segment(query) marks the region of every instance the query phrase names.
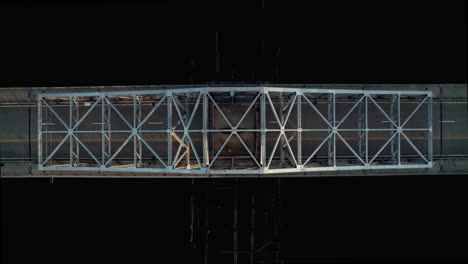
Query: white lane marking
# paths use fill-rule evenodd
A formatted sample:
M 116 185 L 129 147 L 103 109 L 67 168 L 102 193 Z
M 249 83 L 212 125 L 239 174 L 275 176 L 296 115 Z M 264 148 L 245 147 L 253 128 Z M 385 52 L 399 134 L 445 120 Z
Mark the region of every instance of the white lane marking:
M 439 122 L 443 123 L 455 123 L 455 121 L 453 120 L 446 120 L 442 121 Z
M 382 123 L 390 123 L 390 121 L 386 120 L 382 121 L 380 122 Z M 427 122 L 424 120 L 416 120 L 413 122 Z M 456 122 L 454 121 L 448 121 L 449 122 Z M 442 122 L 446 122 L 446 121 L 442 121 Z M 397 120 L 393 121 L 396 122 L 396 121 Z

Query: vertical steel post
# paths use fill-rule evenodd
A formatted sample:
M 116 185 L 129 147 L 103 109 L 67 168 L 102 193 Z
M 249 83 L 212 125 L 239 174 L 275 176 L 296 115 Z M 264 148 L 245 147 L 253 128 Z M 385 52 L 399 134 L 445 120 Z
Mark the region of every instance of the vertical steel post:
M 203 133 L 203 165 L 206 169 L 209 165 L 209 155 L 208 136 L 208 131 L 207 133 L 208 127 L 208 104 L 209 104 L 207 95 L 207 91 L 203 91 L 203 125 Z
M 101 98 L 101 164 L 104 165 L 105 163 L 105 157 L 106 149 L 105 151 L 106 145 L 105 131 L 106 125 L 105 110 L 105 100 L 102 95 Z
M 142 142 L 139 136 L 143 136 L 141 134 L 142 129 L 140 126 L 140 125 L 142 121 L 142 105 L 141 96 L 137 96 L 136 101 L 137 111 L 136 115 L 137 114 L 136 118 L 137 118 L 135 126 L 138 127 L 137 132 L 136 141 L 137 139 L 137 162 L 136 167 L 141 167 L 142 165 Z
M 333 105 L 332 107 L 333 101 L 333 94 L 328 94 L 327 97 L 327 121 L 333 126 L 334 126 L 333 121 Z M 334 165 L 333 160 L 334 153 L 333 152 L 333 137 L 329 137 L 331 138 L 328 141 L 328 166 L 332 166 Z M 328 127 L 328 134 L 334 133 L 331 127 Z
M 133 125 L 132 129 L 133 139 L 133 167 L 136 168 L 137 168 L 137 143 L 135 130 L 136 128 L 136 106 L 136 95 L 134 95 L 132 96 L 133 102 Z
M 368 140 L 369 136 L 368 135 L 369 131 L 368 120 L 368 100 L 369 94 L 366 94 L 365 97 L 365 157 L 366 165 L 369 166 L 370 166 L 369 161 L 368 144 Z
M 262 166 L 265 167 L 267 166 L 266 159 L 266 100 L 266 94 L 265 96 L 266 91 L 262 89 L 261 94 L 260 112 L 261 132 L 261 138 L 260 151 Z
M 48 129 L 48 125 L 46 124 L 45 129 L 45 138 L 44 142 L 45 154 L 44 156 L 47 160 L 48 154 L 49 136 Z M 48 108 L 46 105 L 45 110 L 45 115 L 44 119 L 45 123 L 49 120 L 48 115 Z M 45 166 L 45 161 L 44 164 Z
M 440 147 L 439 148 L 439 155 L 442 156 L 443 154 L 443 145 L 444 141 L 443 136 L 443 122 L 442 124 L 443 118 L 443 88 L 441 85 L 439 88 L 439 134 L 440 139 L 439 142 Z M 439 166 L 439 170 L 441 173 L 445 171 L 444 168 L 444 160 L 440 160 Z
M 186 156 L 185 154 L 186 162 L 186 167 L 187 169 L 191 169 L 190 158 L 190 154 L 191 148 L 190 143 L 188 137 L 189 139 L 188 131 L 185 137 L 185 141 L 184 144 L 186 144 Z M 190 93 L 186 93 L 185 102 L 185 113 L 183 122 L 184 122 L 188 130 L 188 124 L 190 115 L 189 106 Z
M 279 124 L 281 129 L 280 136 L 280 146 L 281 144 L 280 153 L 280 163 L 282 168 L 286 167 L 285 164 L 284 156 L 284 152 L 285 140 L 284 141 L 285 133 L 283 126 L 285 125 L 284 122 L 285 118 L 284 117 L 284 93 L 280 92 L 279 94 L 280 104 L 280 124 Z
M 392 121 L 397 121 L 396 118 L 397 120 L 399 116 L 398 109 L 398 95 L 393 94 L 391 97 L 390 102 L 390 117 Z M 397 143 L 394 139 L 390 143 L 390 152 L 391 162 L 392 164 L 396 164 L 398 163 L 396 155 L 398 141 Z M 393 136 L 395 127 L 394 126 L 392 122 L 390 122 L 389 125 L 389 131 L 390 137 Z
M 297 162 L 298 166 L 301 166 L 302 164 L 302 100 L 302 94 L 298 94 L 297 97 L 297 153 L 298 151 L 297 158 Z
M 70 129 L 73 128 L 73 96 L 69 96 L 69 127 Z M 73 167 L 73 137 L 69 137 L 69 166 L 72 167 Z
M 362 105 L 366 102 L 364 99 L 364 102 L 359 103 L 358 108 L 358 141 L 359 139 L 358 145 L 359 151 L 359 155 L 361 158 L 365 158 L 365 138 L 366 134 L 365 125 L 366 127 L 365 119 L 366 117 L 365 108 L 363 112 Z M 367 100 L 367 97 L 363 98 Z
M 398 150 L 397 157 L 397 163 L 399 167 L 401 164 L 401 134 L 402 133 L 398 132 L 397 136 L 397 146 Z M 397 101 L 398 99 L 397 106 L 398 111 L 397 116 L 397 122 L 398 128 L 401 128 L 401 94 L 398 94 Z
M 105 101 L 106 96 L 103 96 L 104 118 L 104 133 L 105 143 L 104 152 L 105 150 L 104 157 L 104 165 L 106 164 L 105 159 L 111 157 L 111 106 L 105 102 L 106 100 Z
M 432 139 L 433 135 L 432 128 L 433 125 L 432 124 L 433 119 L 432 114 L 432 104 L 433 100 L 432 93 L 427 100 L 428 110 L 428 160 L 431 164 L 433 160 L 433 144 Z
M 37 103 L 38 105 L 38 119 L 37 123 L 38 131 L 37 141 L 38 145 L 38 162 L 40 168 L 43 165 L 42 162 L 42 145 L 43 141 L 42 134 L 42 102 L 42 98 L 39 98 Z
M 395 104 L 395 95 L 391 95 L 390 102 L 390 115 L 389 115 L 392 121 L 396 120 L 395 119 L 394 102 Z M 390 156 L 391 164 L 395 164 L 396 159 L 395 161 L 394 153 L 395 149 L 394 141 L 393 139 L 390 143 Z M 390 121 L 389 123 L 389 130 L 390 138 L 393 134 L 393 125 Z
M 332 103 L 333 107 L 333 122 L 332 124 L 335 131 L 336 129 L 336 94 L 334 93 L 332 93 L 333 101 Z M 336 133 L 334 130 L 333 135 L 333 166 L 336 167 Z
M 362 156 L 362 104 L 360 103 L 357 108 L 358 114 L 358 120 L 357 125 L 358 129 L 357 133 L 358 137 L 358 152 L 361 158 Z
M 74 162 L 74 166 L 77 166 L 80 160 L 80 154 L 79 147 L 79 143 L 75 140 L 74 139 L 72 135 L 70 135 L 69 140 L 73 143 L 72 145 L 75 152 L 74 153 L 75 158 Z M 79 122 L 80 120 L 79 106 L 79 102 L 75 97 L 72 98 L 74 103 L 73 111 L 74 123 L 71 124 L 75 124 Z M 72 127 L 69 128 L 72 129 Z
M 167 164 L 168 169 L 172 168 L 172 99 L 172 92 L 168 91 L 167 94 L 167 134 L 168 144 L 167 151 L 168 151 L 167 155 L 168 159 Z

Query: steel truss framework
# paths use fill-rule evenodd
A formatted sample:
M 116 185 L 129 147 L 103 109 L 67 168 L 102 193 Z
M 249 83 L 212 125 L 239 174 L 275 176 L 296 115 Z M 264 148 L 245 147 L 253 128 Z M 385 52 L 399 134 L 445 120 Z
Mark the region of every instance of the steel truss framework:
M 114 92 L 47 94 L 38 94 L 38 169 L 46 170 L 112 171 L 203 174 L 259 174 L 349 170 L 422 168 L 432 167 L 432 91 L 423 91 L 302 89 L 269 87 L 209 87 L 185 89 Z M 226 146 L 236 141 L 245 155 L 229 156 Z M 408 115 L 401 112 L 402 101 L 409 99 L 418 101 Z M 407 133 L 424 133 L 424 148 L 418 147 Z M 424 122 L 409 126 L 416 113 L 422 111 L 426 109 Z M 322 133 L 315 146 L 302 137 L 313 133 Z M 370 143 L 370 133 L 385 133 L 385 140 Z M 60 138 L 50 152 L 44 150 L 52 137 Z M 413 160 L 407 159 L 402 144 L 415 153 Z M 243 113 L 238 114 L 237 121 L 231 111 L 234 107 L 242 107 Z M 97 139 L 87 141 L 82 138 L 86 134 L 99 135 Z M 47 118 L 55 119 L 55 129 L 49 130 Z M 117 134 L 126 134 L 116 146 L 113 137 Z M 373 126 L 375 122 L 389 124 L 384 127 Z M 349 156 L 343 156 L 338 153 L 340 149 L 348 152 Z M 89 118 L 95 118 L 94 128 L 90 123 Z M 343 136 L 353 132 L 354 138 Z M 379 115 L 374 121 L 371 115 Z M 382 155 L 385 149 L 390 155 Z M 149 139 L 158 134 L 158 139 Z M 212 125 L 217 117 L 216 123 L 223 125 Z M 370 151 L 371 146 L 377 150 Z

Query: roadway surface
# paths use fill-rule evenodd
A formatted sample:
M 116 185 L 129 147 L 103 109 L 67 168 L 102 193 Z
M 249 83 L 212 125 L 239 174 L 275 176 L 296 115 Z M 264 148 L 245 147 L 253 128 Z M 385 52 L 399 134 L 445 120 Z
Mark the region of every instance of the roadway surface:
M 323 172 L 298 176 L 351 175 L 366 175 L 456 173 L 468 173 L 468 110 L 466 85 L 366 85 L 363 89 L 372 90 L 388 89 L 411 90 L 432 90 L 434 94 L 433 107 L 433 149 L 435 165 L 433 169 L 427 170 L 388 170 L 333 172 Z M 64 88 L 0 88 L 0 121 L 2 125 L 0 131 L 1 160 L 4 165 L 1 169 L 1 177 L 22 177 L 26 176 L 59 177 L 60 172 L 42 172 L 35 169 L 37 157 L 37 105 L 34 101 L 36 93 L 78 92 L 118 90 L 135 90 L 181 88 L 181 86 L 143 86 L 139 87 L 86 87 Z M 323 139 L 326 133 L 316 132 L 305 132 L 303 136 L 303 155 L 308 156 Z M 325 124 L 313 111 L 309 106 L 303 105 L 303 118 L 304 128 L 326 128 Z M 390 132 L 375 132 L 369 135 L 369 154 L 375 153 L 385 142 Z M 159 154 L 165 152 L 167 136 L 164 132 L 160 134 L 149 134 L 145 139 L 157 149 Z M 369 126 L 375 128 L 386 128 L 390 125 L 377 110 L 370 107 Z M 419 132 L 406 132 L 407 135 L 420 150 L 424 153 L 427 148 L 426 134 Z M 428 115 L 424 107 L 408 122 L 408 127 L 424 127 Z M 290 87 L 322 88 L 337 89 L 361 89 L 363 85 L 290 85 Z M 100 138 L 100 134 L 86 136 L 83 139 L 95 154 L 100 154 L 99 145 L 91 143 Z M 402 102 L 401 109 L 401 116 L 404 120 L 418 103 L 417 101 Z M 357 132 L 347 132 L 342 135 L 353 148 L 357 149 Z M 341 118 L 352 105 L 348 103 L 337 103 L 337 121 Z M 138 175 L 142 176 L 156 176 L 146 173 L 112 173 L 98 174 L 102 176 L 117 177 Z M 343 128 L 357 128 L 356 111 L 343 124 Z M 125 134 L 114 134 L 113 139 L 113 150 L 125 140 Z M 343 144 L 337 144 L 337 154 L 344 157 L 352 155 Z M 271 149 L 276 139 L 274 134 L 267 135 L 267 151 Z M 201 138 L 196 132 L 193 138 L 197 149 L 201 153 Z M 402 144 L 402 152 L 411 155 L 417 154 L 406 144 Z M 276 126 L 273 115 L 269 114 L 267 118 L 268 126 L 272 128 Z M 100 117 L 87 119 L 87 126 L 92 126 L 99 122 Z M 160 129 L 166 125 L 163 123 L 155 122 L 151 129 Z M 326 104 L 317 103 L 320 111 L 325 114 Z M 67 175 L 86 176 L 97 176 L 92 174 L 83 175 L 79 173 L 67 173 Z M 119 157 L 124 158 L 129 156 L 125 149 Z M 326 155 L 326 145 L 318 155 L 322 156 Z M 295 121 L 296 116 L 293 111 L 290 118 Z M 389 105 L 382 104 L 383 109 L 388 109 Z M 292 140 L 293 150 L 296 145 L 296 141 Z M 222 140 L 218 134 L 214 140 Z M 62 138 L 58 137 L 54 139 L 56 143 Z M 63 106 L 64 111 L 69 110 Z M 282 176 L 293 176 L 290 174 Z

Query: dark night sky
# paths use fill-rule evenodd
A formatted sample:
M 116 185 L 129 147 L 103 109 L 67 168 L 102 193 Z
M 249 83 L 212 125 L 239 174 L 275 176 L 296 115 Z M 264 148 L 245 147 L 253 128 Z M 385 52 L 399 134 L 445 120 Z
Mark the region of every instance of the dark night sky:
M 307 1 L 314 3 L 304 6 L 288 4 L 279 5 L 268 3 L 261 10 L 261 2 L 252 0 L 249 4 L 234 4 L 212 8 L 209 4 L 186 5 L 175 1 L 161 1 L 155 4 L 143 2 L 130 4 L 124 2 L 91 4 L 76 2 L 68 4 L 54 4 L 52 0 L 49 4 L 3 6 L 0 11 L 2 23 L 2 73 L 1 86 L 56 86 L 89 85 L 170 84 L 202 83 L 216 81 L 266 81 L 290 83 L 466 83 L 466 16 L 464 1 L 449 1 L 442 3 L 395 1 L 357 4 L 353 1 Z M 216 31 L 218 35 L 220 72 L 216 74 Z M 276 64 L 280 74 L 275 74 Z
M 260 1 L 223 6 L 197 2 L 188 5 L 179 1 L 139 2 L 59 3 L 48 1 L 43 3 L 3 4 L 0 8 L 0 43 L 1 86 L 44 86 L 182 84 L 215 82 L 326 83 L 466 83 L 466 1 L 379 1 L 367 2 L 347 1 L 311 1 L 310 5 L 274 4 L 266 1 L 264 10 Z M 468 260 L 468 216 L 468 179 L 464 176 L 433 176 L 282 179 L 282 252 L 285 263 L 368 261 L 455 261 Z M 5 263 L 71 263 L 124 261 L 128 263 L 176 263 L 185 259 L 192 263 L 201 263 L 199 253 L 190 250 L 188 240 L 190 180 L 146 180 L 138 179 L 78 180 L 58 179 L 51 185 L 48 180 L 6 180 L 2 179 L 2 258 Z M 268 192 L 251 181 L 240 180 L 241 189 L 257 188 L 260 194 Z M 217 31 L 220 71 L 216 72 L 216 33 Z M 265 186 L 273 180 L 264 180 Z

